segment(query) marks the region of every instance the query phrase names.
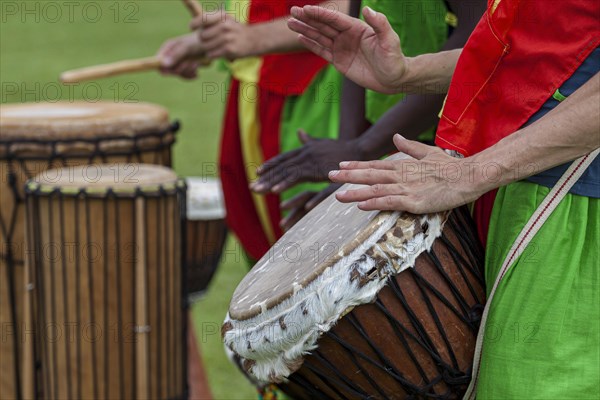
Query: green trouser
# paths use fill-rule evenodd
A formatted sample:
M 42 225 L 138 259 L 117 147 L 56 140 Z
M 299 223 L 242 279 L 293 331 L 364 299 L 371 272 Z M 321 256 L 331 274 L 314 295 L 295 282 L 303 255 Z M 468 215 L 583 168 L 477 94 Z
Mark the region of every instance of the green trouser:
M 599 199 L 568 194 L 505 276 L 495 295 L 487 324 L 477 399 L 600 399 L 600 300 L 599 296 L 600 274 L 599 256 L 600 238 L 600 214 Z M 548 192 L 548 188 L 527 182 L 517 182 L 500 189 L 494 205 L 490 226 L 486 259 L 486 276 L 488 291 L 492 288 L 499 269 L 518 234 Z

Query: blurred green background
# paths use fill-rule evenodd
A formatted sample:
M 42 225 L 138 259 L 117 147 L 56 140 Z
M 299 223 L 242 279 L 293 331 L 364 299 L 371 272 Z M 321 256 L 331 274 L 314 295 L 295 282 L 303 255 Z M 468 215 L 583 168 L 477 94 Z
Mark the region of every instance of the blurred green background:
M 215 175 L 221 121 L 226 95 L 226 75 L 213 67 L 200 71 L 200 78 L 194 81 L 185 81 L 172 77 L 162 77 L 158 72 L 149 72 L 79 84 L 67 87 L 58 83 L 58 75 L 66 70 L 125 59 L 152 56 L 166 39 L 187 33 L 191 16 L 179 0 L 159 0 L 47 1 L 0 0 L 0 94 L 2 103 L 35 102 L 65 100 L 103 100 L 134 102 L 152 102 L 166 107 L 173 118 L 183 123 L 175 148 L 175 170 L 182 176 Z M 236 242 L 230 238 L 222 263 L 206 297 L 193 307 L 194 322 L 214 399 L 256 399 L 255 391 L 226 358 L 220 338 L 220 328 L 234 289 L 248 268 Z M 216 1 L 205 6 L 215 7 L 220 2 Z

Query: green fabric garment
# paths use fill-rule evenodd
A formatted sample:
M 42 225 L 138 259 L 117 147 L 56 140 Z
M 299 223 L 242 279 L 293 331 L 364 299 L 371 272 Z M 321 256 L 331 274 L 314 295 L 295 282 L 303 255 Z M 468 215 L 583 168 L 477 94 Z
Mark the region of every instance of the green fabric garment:
M 339 127 L 342 76 L 337 72 L 333 66 L 328 65 L 316 76 L 312 83 L 301 96 L 290 96 L 286 101 L 282 117 L 280 143 L 281 152 L 284 153 L 302 147 L 297 135 L 297 130 L 302 129 L 313 137 L 323 139 L 334 139 L 338 137 Z M 310 190 L 319 191 L 327 187 L 329 183 L 302 183 L 282 193 L 281 200 L 285 201 L 302 192 Z
M 386 15 L 392 27 L 400 38 L 403 53 L 407 56 L 412 57 L 422 54 L 438 52 L 446 41 L 448 36 L 448 26 L 446 22 L 446 17 L 448 10 L 443 0 L 363 0 L 362 4 Z M 368 90 L 366 96 L 366 117 L 373 124 L 389 109 L 404 98 L 404 94 L 388 95 Z
M 496 293 L 487 323 L 477 400 L 498 399 L 600 399 L 600 262 L 598 253 L 600 246 L 600 200 L 568 194 L 505 276 Z M 486 262 L 486 277 L 488 292 L 492 288 L 498 271 L 506 255 L 520 231 L 550 189 L 528 182 L 517 182 L 499 190 L 495 203 L 490 224 Z

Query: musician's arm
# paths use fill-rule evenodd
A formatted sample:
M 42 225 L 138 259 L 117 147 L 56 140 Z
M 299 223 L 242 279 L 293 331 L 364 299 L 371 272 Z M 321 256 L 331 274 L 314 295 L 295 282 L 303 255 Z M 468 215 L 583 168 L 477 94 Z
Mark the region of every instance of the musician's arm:
M 441 110 L 446 94 L 408 95 L 408 96 L 385 113 L 376 124 L 372 127 L 359 138 L 354 141 L 361 160 L 370 160 L 379 158 L 393 152 L 395 148 L 391 140 L 394 133 L 398 132 L 408 139 L 415 139 L 423 132 L 437 124 L 439 111 Z M 457 16 L 458 24 L 441 49 L 443 51 L 458 49 L 463 47 L 486 9 L 486 1 L 482 0 L 473 1 L 457 0 L 449 0 L 449 4 L 452 11 Z
M 490 181 L 480 171 L 479 178 L 479 186 L 485 191 L 519 180 L 568 162 L 593 151 L 600 147 L 600 114 L 597 109 L 600 102 L 600 73 L 597 74 L 560 104 L 535 123 L 520 130 L 505 138 L 495 145 L 472 157 L 472 161 L 480 165 L 485 165 L 491 161 L 496 162 L 501 172 L 500 179 L 496 182 Z
M 297 34 L 288 28 L 287 23 L 289 16 L 282 17 L 266 22 L 251 24 L 245 24 L 238 21 L 224 10 L 212 13 L 206 13 L 195 19 L 190 25 L 193 30 L 197 30 L 201 42 L 206 52 L 207 57 L 211 59 L 222 57 L 232 60 L 234 59 L 269 54 L 305 50 L 298 40 Z M 322 2 L 320 6 L 339 11 L 345 14 L 349 12 L 350 0 L 330 0 Z
M 297 33 L 291 31 L 287 25 L 289 15 L 269 22 L 248 25 L 248 29 L 249 39 L 254 45 L 249 52 L 249 56 L 261 55 L 274 53 L 298 51 L 306 49 L 299 43 Z M 345 14 L 349 13 L 351 0 L 329 0 L 319 4 L 319 6 L 325 7 L 339 11 Z
M 370 127 L 370 123 L 366 117 L 366 92 L 364 88 L 344 76 L 342 87 L 340 111 L 339 139 L 348 141 L 358 137 L 362 134 Z M 350 0 L 349 15 L 352 17 L 359 17 L 361 8 L 362 0 Z
M 538 121 L 508 136 L 486 150 L 467 158 L 457 160 L 438 148 L 403 139 L 398 136 L 394 138 L 398 150 L 412 156 L 417 160 L 379 161 L 342 163 L 341 170 L 330 173 L 331 181 L 343 183 L 363 183 L 368 187 L 337 194 L 337 198 L 343 202 L 359 202 L 359 207 L 364 210 L 403 210 L 415 213 L 423 213 L 448 210 L 475 200 L 488 191 L 528 177 L 573 160 L 600 147 L 600 115 L 597 108 L 600 103 L 600 72 Z

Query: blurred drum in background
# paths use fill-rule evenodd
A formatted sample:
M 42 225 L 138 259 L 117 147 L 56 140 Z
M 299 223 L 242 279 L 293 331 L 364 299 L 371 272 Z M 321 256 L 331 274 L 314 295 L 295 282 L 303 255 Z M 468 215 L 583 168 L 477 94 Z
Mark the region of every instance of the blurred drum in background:
M 451 212 L 418 216 L 399 212 L 362 212 L 352 204 L 341 204 L 331 195 L 282 237 L 265 257 L 257 263 L 236 289 L 222 330 L 225 344 L 233 360 L 254 382 L 277 383 L 284 392 L 298 399 L 327 398 L 335 399 L 356 398 L 382 399 L 419 398 L 460 398 L 469 383 L 476 337 L 485 298 L 483 274 L 483 253 L 466 207 Z
M 0 342 L 0 398 L 22 398 L 24 391 L 18 375 L 22 370 L 21 354 L 23 345 L 32 335 L 24 336 L 28 330 L 22 324 L 24 289 L 23 271 L 24 249 L 24 184 L 30 178 L 50 168 L 98 163 L 139 162 L 171 166 L 171 151 L 178 125 L 170 123 L 167 111 L 161 107 L 146 103 L 126 104 L 103 102 L 92 103 L 76 102 L 70 103 L 60 102 L 54 103 L 0 105 L 0 322 L 4 339 Z
M 221 184 L 219 179 L 196 177 L 186 179 L 188 189 L 187 216 L 186 270 L 188 295 L 190 302 L 198 301 L 206 290 L 219 264 L 227 236 L 227 230 L 225 222 L 226 215 Z
M 34 318 L 38 325 L 39 346 L 35 358 L 29 354 L 24 357 L 26 375 L 37 358 L 41 363 L 41 392 L 46 399 L 172 399 L 186 397 L 186 358 L 187 346 L 182 245 L 185 234 L 185 183 L 177 179 L 173 171 L 165 167 L 140 164 L 111 164 L 58 169 L 44 172 L 28 182 L 26 189 L 27 243 L 26 280 L 35 296 L 29 296 L 25 309 L 27 322 Z M 36 299 L 36 308 L 32 307 L 32 298 Z

